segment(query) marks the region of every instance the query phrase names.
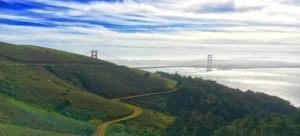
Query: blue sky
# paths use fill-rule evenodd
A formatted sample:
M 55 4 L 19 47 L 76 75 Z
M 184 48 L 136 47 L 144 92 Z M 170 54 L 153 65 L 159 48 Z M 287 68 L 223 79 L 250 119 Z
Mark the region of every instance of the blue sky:
M 87 55 L 90 49 L 100 49 L 104 54 L 108 54 L 126 59 L 197 59 L 199 55 L 194 50 L 201 50 L 201 53 L 208 52 L 214 52 L 220 50 L 229 51 L 236 50 L 237 53 L 249 50 L 254 50 L 272 52 L 293 51 L 300 50 L 300 2 L 296 0 L 186 0 L 182 1 L 178 0 L 0 0 L 0 41 L 23 44 L 33 44 L 42 46 L 70 51 Z M 168 55 L 164 52 L 168 49 Z

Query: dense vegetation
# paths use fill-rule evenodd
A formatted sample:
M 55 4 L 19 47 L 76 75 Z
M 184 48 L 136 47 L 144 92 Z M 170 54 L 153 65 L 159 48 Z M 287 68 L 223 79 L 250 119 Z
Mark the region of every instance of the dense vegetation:
M 300 114 L 287 118 L 281 115 L 276 115 L 270 114 L 268 115 L 263 117 L 251 116 L 238 120 L 234 121 L 231 125 L 219 128 L 215 133 L 215 136 L 238 136 L 242 135 L 249 136 L 299 136 L 300 134 Z
M 163 73 L 159 73 L 169 78 L 179 82 L 180 86 L 179 90 L 171 94 L 166 94 L 142 97 L 128 100 L 128 102 L 145 108 L 167 113 L 176 117 L 174 123 L 161 135 L 180 136 L 204 136 L 219 135 L 224 132 L 229 132 L 223 135 L 234 135 L 249 134 L 249 136 L 255 136 L 256 129 L 248 129 L 246 123 L 244 123 L 244 127 L 241 122 L 256 123 L 247 119 L 256 116 L 259 123 L 263 122 L 267 124 L 264 119 L 271 115 L 269 114 L 275 114 L 279 116 L 289 124 L 287 119 L 284 118 L 295 114 L 299 111 L 288 102 L 277 97 L 269 96 L 262 93 L 257 93 L 250 91 L 244 92 L 221 85 L 213 81 L 204 80 L 200 78 L 182 77 L 178 75 L 171 75 Z M 296 123 L 294 126 L 290 125 L 287 133 L 279 134 L 283 136 L 289 136 L 289 134 L 295 134 L 300 132 L 299 128 Z M 271 125 L 267 127 L 274 127 L 274 130 L 279 129 L 278 127 L 282 127 L 283 130 L 285 126 L 278 126 L 271 121 Z M 270 131 L 265 131 L 266 135 L 276 134 L 276 132 Z M 230 133 L 232 129 L 241 132 L 239 133 Z M 259 129 L 260 125 L 253 125 Z M 245 133 L 242 131 L 249 131 L 252 133 Z M 230 124 L 232 127 L 224 127 Z M 271 118 L 275 120 L 278 118 Z

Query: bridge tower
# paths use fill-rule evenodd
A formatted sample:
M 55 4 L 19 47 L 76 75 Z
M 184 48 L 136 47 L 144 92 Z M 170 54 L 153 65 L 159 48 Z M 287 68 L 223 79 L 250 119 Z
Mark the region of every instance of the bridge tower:
M 213 60 L 211 59 L 213 59 L 213 55 L 208 55 L 207 64 L 207 72 L 211 72 L 212 70 L 212 64 Z
M 91 57 L 97 59 L 98 58 L 98 54 L 97 50 L 92 50 L 91 53 Z

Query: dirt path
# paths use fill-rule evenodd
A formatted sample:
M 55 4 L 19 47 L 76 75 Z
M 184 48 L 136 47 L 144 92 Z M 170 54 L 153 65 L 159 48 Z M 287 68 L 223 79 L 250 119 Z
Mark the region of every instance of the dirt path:
M 131 115 L 118 119 L 105 122 L 98 126 L 96 133 L 95 132 L 94 136 L 105 136 L 107 129 L 110 125 L 115 123 L 131 119 L 136 117 L 142 114 L 143 113 L 143 109 L 139 107 L 125 103 L 123 104 L 134 111 Z M 171 93 L 178 90 L 177 89 L 176 87 L 175 89 L 168 91 L 159 92 L 151 93 L 144 94 L 131 96 L 119 98 L 113 99 L 114 101 L 118 101 L 122 100 L 135 98 L 140 97 L 154 95 L 160 94 Z
M 119 98 L 113 99 L 118 101 L 123 100 L 130 99 L 140 97 L 154 95 L 163 94 L 167 93 L 171 93 L 177 91 L 178 88 L 174 88 L 176 89 L 173 89 L 169 91 L 156 92 L 152 93 L 141 94 L 139 95 L 130 96 Z
M 95 132 L 94 136 L 105 136 L 106 131 L 109 126 L 110 125 L 114 123 L 116 123 L 122 121 L 131 119 L 136 117 L 142 114 L 143 113 L 143 109 L 136 106 L 131 105 L 127 104 L 124 104 L 128 107 L 134 110 L 133 114 L 130 115 L 122 118 L 106 122 L 102 123 L 98 128 L 96 134 Z

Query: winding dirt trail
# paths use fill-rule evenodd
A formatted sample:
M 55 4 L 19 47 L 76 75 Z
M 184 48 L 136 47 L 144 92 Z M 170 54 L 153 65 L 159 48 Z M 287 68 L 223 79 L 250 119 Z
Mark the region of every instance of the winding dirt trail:
M 113 124 L 116 123 L 127 120 L 134 118 L 135 118 L 143 113 L 143 109 L 139 107 L 125 103 L 123 103 L 124 105 L 133 110 L 133 113 L 131 115 L 114 120 L 109 121 L 105 122 L 98 126 L 96 133 L 92 136 L 105 136 L 106 132 L 108 127 Z M 141 95 L 137 95 L 125 97 L 113 99 L 114 101 L 118 101 L 122 100 L 135 98 L 140 97 L 154 95 L 169 93 L 175 92 L 175 91 L 179 90 L 176 88 L 169 91 L 158 92 L 142 94 Z

